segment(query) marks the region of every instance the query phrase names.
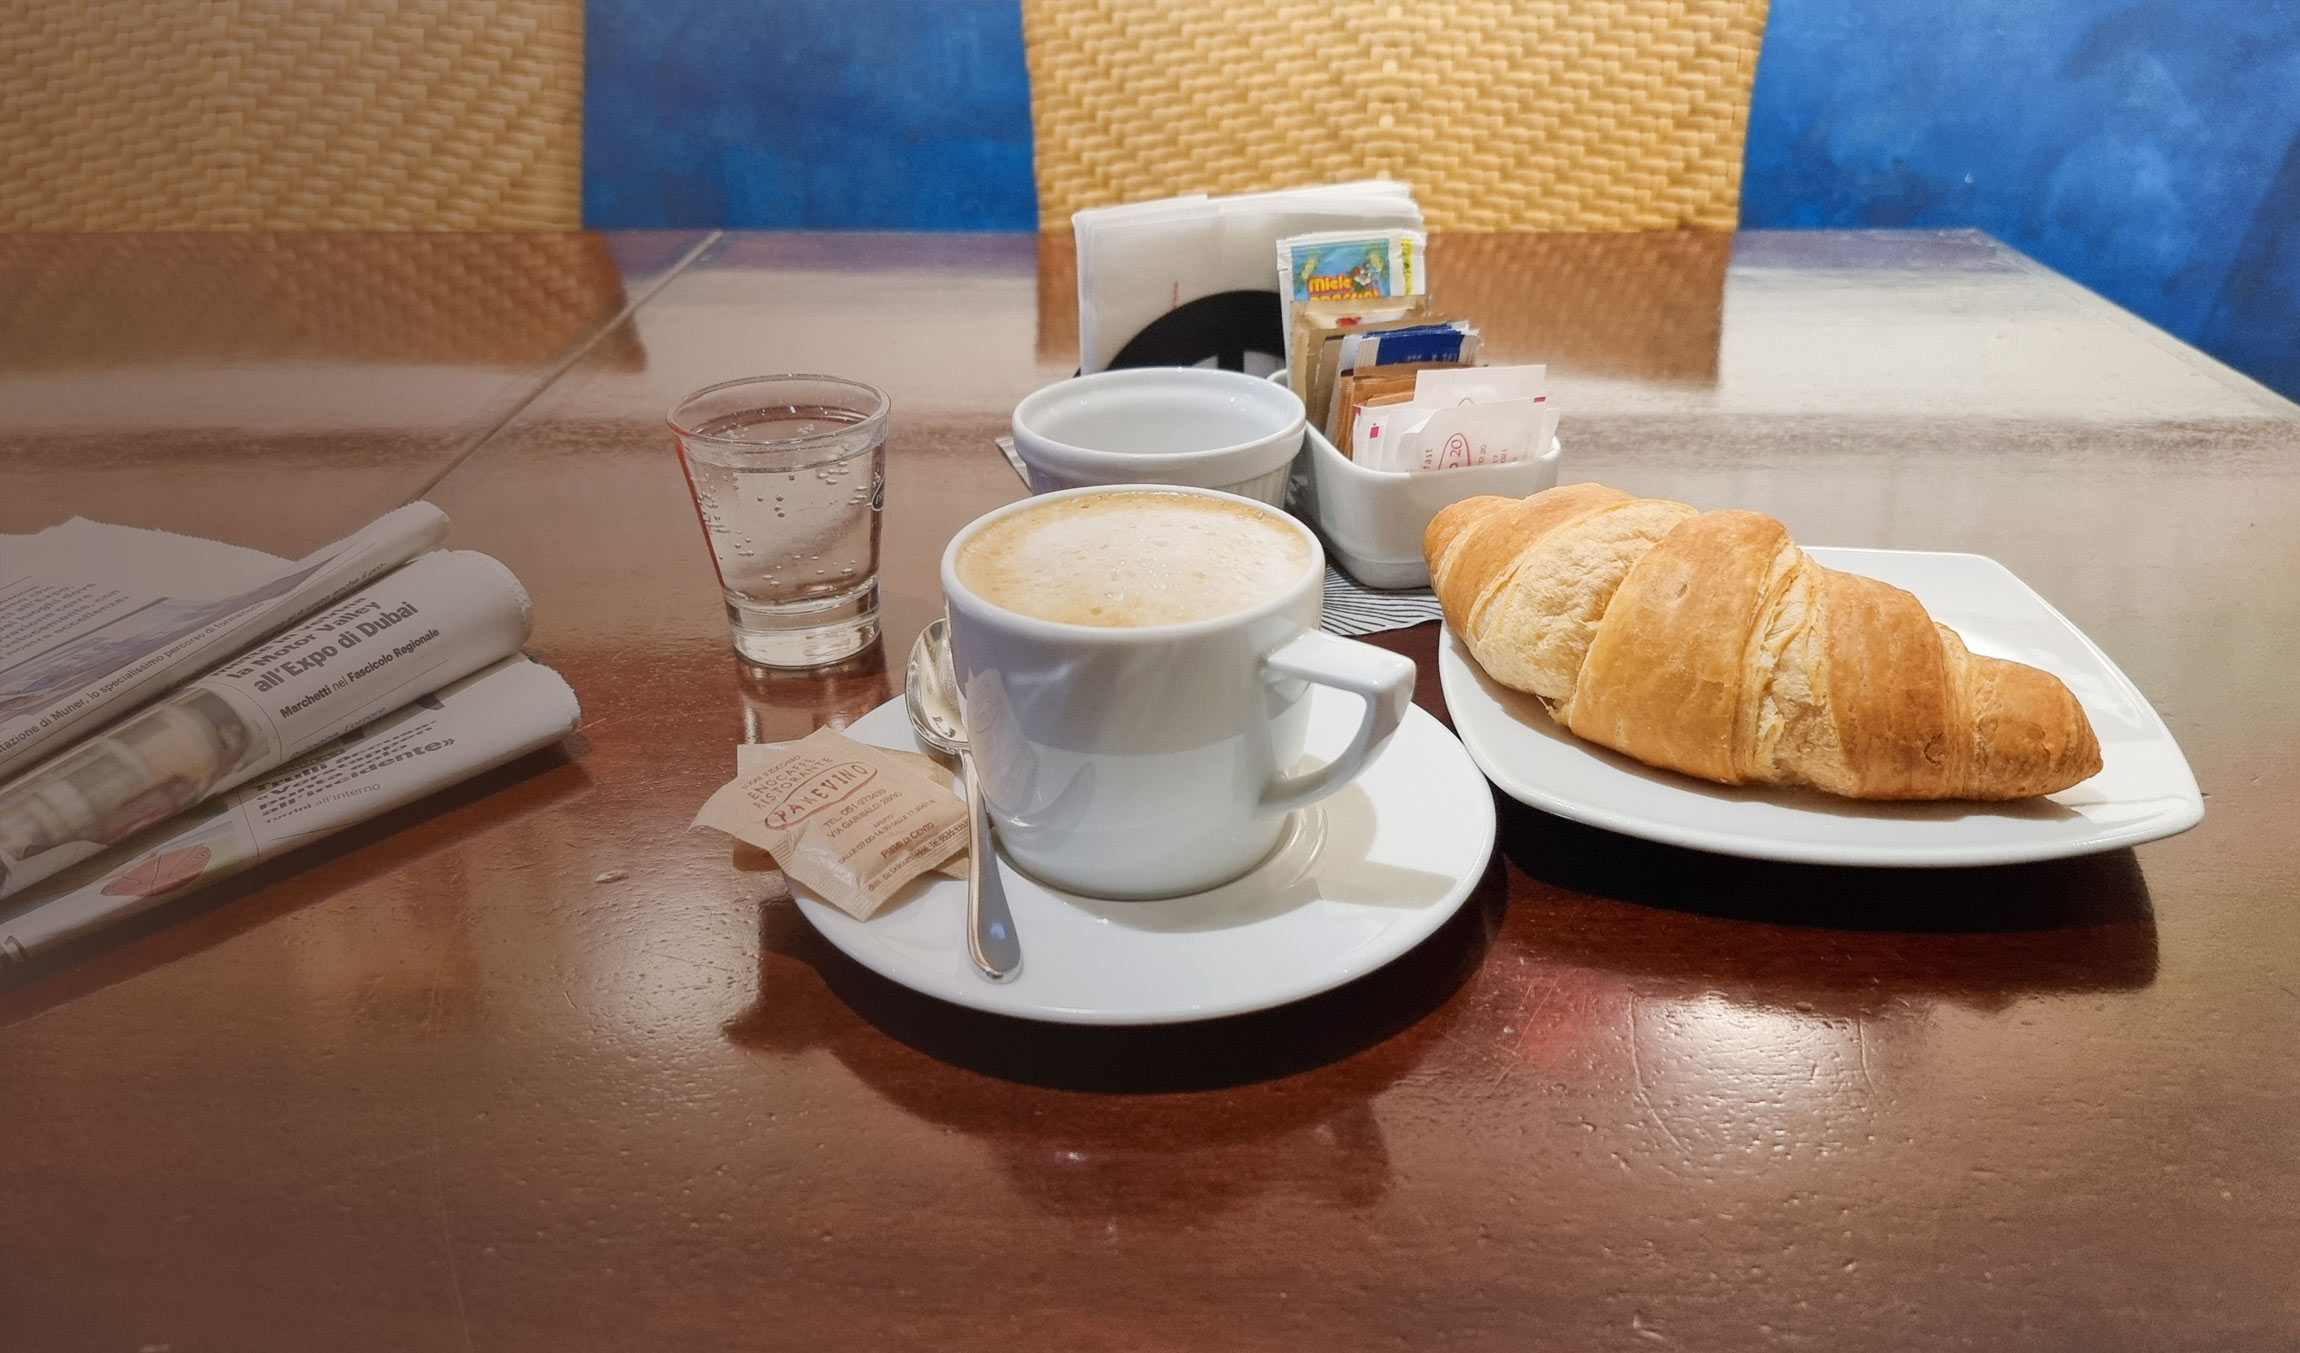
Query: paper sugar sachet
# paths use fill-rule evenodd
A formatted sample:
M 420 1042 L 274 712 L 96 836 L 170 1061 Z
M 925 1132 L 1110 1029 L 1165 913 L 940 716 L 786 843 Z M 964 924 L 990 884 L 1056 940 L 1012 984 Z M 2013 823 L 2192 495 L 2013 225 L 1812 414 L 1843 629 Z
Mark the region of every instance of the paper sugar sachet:
M 1409 363 L 1342 374 L 1331 397 L 1333 412 L 1327 416 L 1333 430 L 1328 437 L 1341 453 L 1357 461 L 1357 437 L 1371 433 L 1377 444 L 1385 423 L 1369 411 L 1392 411 L 1397 406 L 1413 404 L 1419 373 L 1432 368 L 1428 364 Z
M 1338 444 L 1347 438 L 1351 425 L 1348 393 L 1352 375 L 1362 384 L 1368 374 L 1425 369 L 1434 366 L 1467 366 L 1477 359 L 1481 341 L 1477 331 L 1466 320 L 1449 320 L 1400 326 L 1378 326 L 1343 333 L 1332 346 L 1330 374 L 1323 371 L 1327 359 L 1321 358 L 1323 381 L 1317 392 L 1317 416 L 1322 430 Z
M 876 748 L 882 753 L 930 784 L 947 786 L 953 776 L 948 768 L 927 754 L 896 749 Z M 793 742 L 775 743 L 745 743 L 735 745 L 737 776 L 748 775 L 762 768 L 797 743 Z
M 1345 368 L 1353 370 L 1409 363 L 1448 363 L 1468 366 L 1475 362 L 1481 343 L 1479 333 L 1465 320 L 1447 320 L 1346 335 L 1342 345 Z
M 827 727 L 764 758 L 711 796 L 691 825 L 711 827 L 770 853 L 785 874 L 858 919 L 866 919 L 909 881 L 947 860 L 964 845 L 968 827 L 967 806 L 947 789 L 947 781 L 931 781 L 895 752 L 855 741 Z
M 1288 307 L 1291 327 L 1288 334 L 1289 386 L 1312 407 L 1323 408 L 1318 377 L 1323 370 L 1325 392 L 1330 392 L 1335 365 L 1329 356 L 1332 344 L 1345 334 L 1420 324 L 1428 312 L 1430 298 L 1426 293 L 1378 300 L 1334 300 L 1306 302 Z
M 955 774 L 942 763 L 927 754 L 896 749 L 880 749 L 899 765 L 909 768 L 931 786 L 952 786 Z M 745 743 L 736 745 L 736 767 L 738 779 L 754 773 L 782 754 L 792 743 Z M 965 878 L 971 842 L 963 838 L 956 853 L 933 868 L 933 872 L 956 878 Z M 949 791 L 955 795 L 960 792 L 953 788 Z
M 1540 456 L 1556 433 L 1557 411 L 1545 394 L 1546 369 L 1542 366 L 1418 370 L 1411 399 L 1395 401 L 1395 389 L 1364 392 L 1350 411 L 1352 459 L 1370 469 L 1412 472 L 1520 462 Z

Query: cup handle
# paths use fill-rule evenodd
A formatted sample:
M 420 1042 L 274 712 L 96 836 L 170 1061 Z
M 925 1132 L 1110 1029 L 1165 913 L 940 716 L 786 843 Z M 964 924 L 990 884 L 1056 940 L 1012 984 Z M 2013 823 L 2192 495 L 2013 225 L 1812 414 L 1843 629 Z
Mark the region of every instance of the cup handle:
M 1326 796 L 1356 776 L 1365 762 L 1382 749 L 1399 725 L 1411 700 L 1417 671 L 1411 659 L 1375 646 L 1341 639 L 1320 631 L 1307 631 L 1265 658 L 1265 674 L 1296 678 L 1358 694 L 1366 703 L 1360 724 L 1347 747 L 1328 764 L 1294 776 L 1282 776 L 1265 785 L 1259 804 L 1267 812 L 1286 812 Z

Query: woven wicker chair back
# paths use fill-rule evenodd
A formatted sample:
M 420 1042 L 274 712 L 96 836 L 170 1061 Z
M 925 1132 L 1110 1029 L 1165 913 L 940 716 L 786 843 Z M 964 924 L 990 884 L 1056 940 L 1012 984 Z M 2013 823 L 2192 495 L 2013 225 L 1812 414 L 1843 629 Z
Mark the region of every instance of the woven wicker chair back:
M 1768 0 L 1023 0 L 1041 229 L 1063 229 L 1074 209 L 1196 191 L 1223 194 L 1381 174 L 1411 183 L 1432 227 L 1453 230 L 1731 229 L 1736 223 L 1744 134 Z
M 0 7 L 0 230 L 81 230 L 280 228 L 571 228 L 579 225 L 583 0 L 347 0 L 319 6 L 284 0 L 153 0 L 149 3 L 21 0 Z

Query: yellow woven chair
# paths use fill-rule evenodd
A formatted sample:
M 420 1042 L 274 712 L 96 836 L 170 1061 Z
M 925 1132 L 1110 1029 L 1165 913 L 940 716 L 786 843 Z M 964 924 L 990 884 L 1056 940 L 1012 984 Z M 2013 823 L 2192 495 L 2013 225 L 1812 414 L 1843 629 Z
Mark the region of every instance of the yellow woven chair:
M 1448 230 L 1631 230 L 1735 226 L 1749 98 L 1768 0 L 1023 0 L 1041 230 L 1064 230 L 1074 209 L 1197 191 L 1225 194 L 1380 174 L 1410 182 L 1431 226 Z
M 510 231 L 474 236 L 433 232 L 241 231 L 215 235 L 175 232 L 142 238 L 107 232 L 0 232 L 0 314 L 40 317 L 37 324 L 0 325 L 0 371 L 16 374 L 114 369 L 190 362 L 214 366 L 332 361 L 530 368 L 566 354 L 571 344 L 606 327 L 624 307 L 623 273 L 605 240 L 594 232 Z M 613 329 L 587 351 L 589 359 L 632 370 L 645 364 L 628 327 Z
M 583 0 L 340 0 L 321 6 L 296 0 L 14 0 L 0 7 L 0 230 L 133 230 L 179 228 L 573 228 L 579 225 Z

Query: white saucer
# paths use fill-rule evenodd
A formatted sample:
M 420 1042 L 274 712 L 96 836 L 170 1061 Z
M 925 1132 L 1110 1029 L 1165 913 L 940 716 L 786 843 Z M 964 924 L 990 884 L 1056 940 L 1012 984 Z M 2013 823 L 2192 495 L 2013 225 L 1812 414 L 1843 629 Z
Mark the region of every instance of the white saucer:
M 2100 742 L 2104 769 L 2090 779 L 2052 796 L 2006 803 L 1882 803 L 1841 799 L 1810 792 L 1716 785 L 1650 767 L 1574 737 L 1556 724 L 1531 695 L 1504 688 L 1485 675 L 1450 631 L 1440 636 L 1438 674 L 1455 725 L 1470 755 L 1500 789 L 1522 803 L 1580 822 L 1665 843 L 1745 857 L 1822 864 L 1918 867 L 1997 865 L 2081 855 L 2156 840 L 2196 825 L 2204 810 L 2198 786 L 2174 738 L 2144 696 L 2100 649 L 2001 563 L 1971 554 L 1814 548 L 1806 552 L 1823 565 L 1887 581 L 1915 595 L 1937 621 L 1956 629 L 1973 652 L 2027 663 L 2060 676 L 2083 706 Z
M 1212 891 L 1178 899 L 1123 902 L 1084 898 L 1050 889 L 999 861 L 1025 958 L 1017 978 L 997 985 L 980 978 L 965 955 L 963 881 L 931 874 L 912 884 L 869 921 L 858 921 L 794 885 L 800 910 L 824 937 L 864 967 L 913 990 L 974 1009 L 1031 1019 L 1097 1025 L 1156 1024 L 1227 1016 L 1280 1005 L 1344 984 L 1405 954 L 1453 916 L 1485 870 L 1496 834 L 1491 790 L 1458 741 L 1418 706 L 1354 783 L 1294 817 L 1273 855 L 1248 876 Z M 1310 744 L 1313 755 L 1326 756 L 1356 728 L 1357 698 L 1313 687 Z M 875 709 L 844 731 L 860 742 L 917 749 L 900 697 Z

